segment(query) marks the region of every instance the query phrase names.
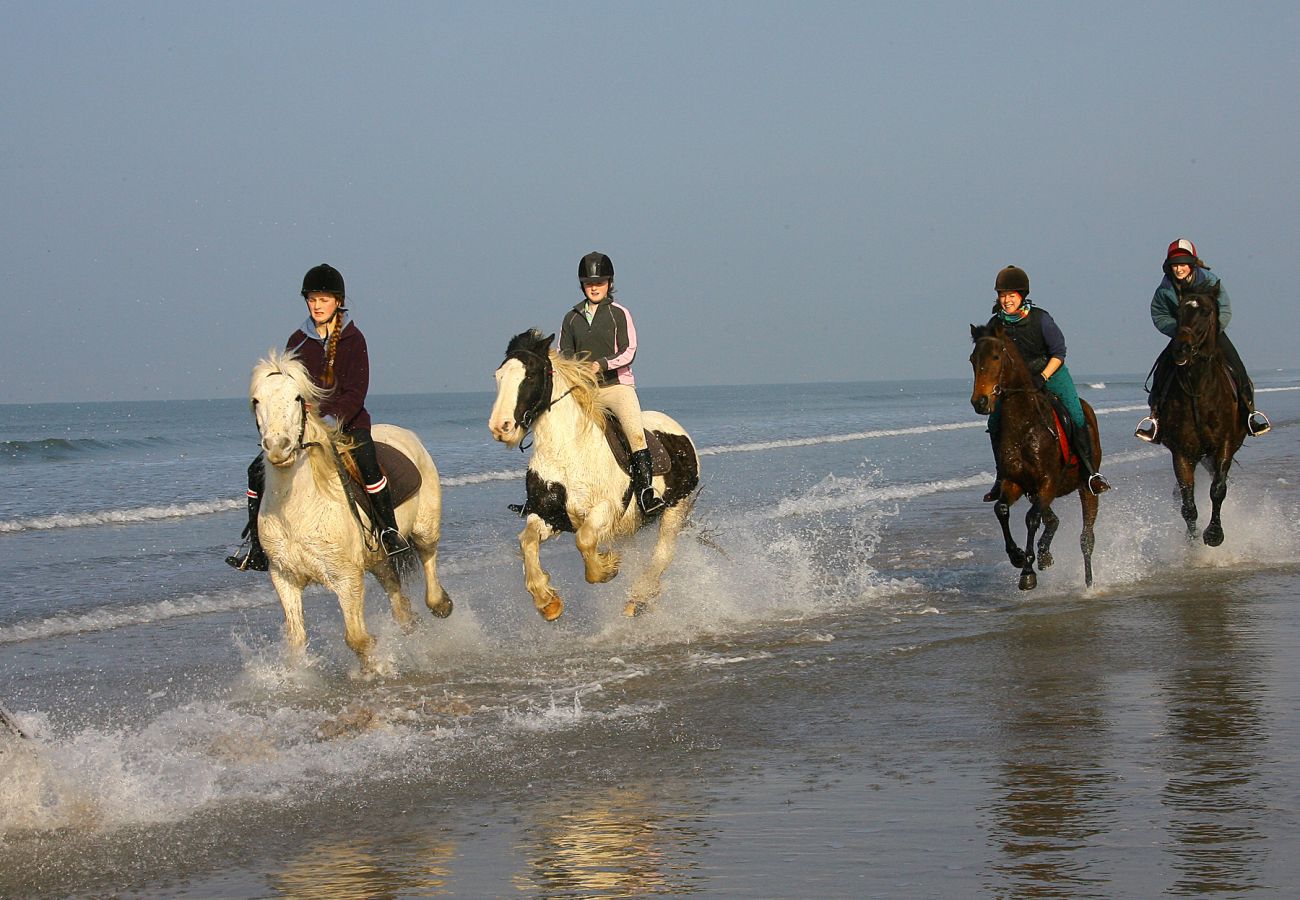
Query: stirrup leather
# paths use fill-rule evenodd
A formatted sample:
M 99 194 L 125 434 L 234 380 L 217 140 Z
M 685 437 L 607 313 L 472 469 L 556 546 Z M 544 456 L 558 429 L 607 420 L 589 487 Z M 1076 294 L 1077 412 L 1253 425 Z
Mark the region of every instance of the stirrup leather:
M 1141 419 L 1133 435 L 1142 441 L 1150 443 L 1155 441 L 1158 434 L 1158 420 L 1153 416 L 1148 415 Z M 1150 425 L 1150 433 L 1144 432 L 1144 427 L 1148 422 Z

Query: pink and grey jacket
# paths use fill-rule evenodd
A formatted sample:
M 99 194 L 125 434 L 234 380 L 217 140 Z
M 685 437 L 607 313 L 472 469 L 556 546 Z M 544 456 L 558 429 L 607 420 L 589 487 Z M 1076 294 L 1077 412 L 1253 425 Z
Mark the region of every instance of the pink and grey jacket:
M 634 387 L 635 383 L 631 367 L 637 348 L 636 332 L 630 312 L 625 307 L 609 298 L 597 305 L 592 320 L 589 324 L 584 311 L 588 301 L 584 299 L 567 312 L 562 323 L 559 342 L 559 353 L 570 358 L 584 354 L 601 365 L 600 384 L 605 385 L 620 383 Z

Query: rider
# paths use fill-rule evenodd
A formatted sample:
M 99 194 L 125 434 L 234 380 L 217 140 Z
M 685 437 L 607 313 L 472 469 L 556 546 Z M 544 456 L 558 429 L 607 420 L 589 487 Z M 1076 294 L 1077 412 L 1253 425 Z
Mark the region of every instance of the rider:
M 1074 450 L 1088 476 L 1087 485 L 1094 495 L 1110 490 L 1110 485 L 1097 469 L 1093 459 L 1087 424 L 1074 382 L 1064 362 L 1066 346 L 1063 334 L 1049 313 L 1028 301 L 1029 279 L 1025 271 L 1015 266 L 1007 266 L 998 273 L 995 283 L 997 299 L 989 326 L 1000 323 L 1023 357 L 1035 381 L 1062 401 L 1074 426 Z M 1000 424 L 1000 410 L 995 408 L 989 419 L 988 429 L 996 457 Z M 983 497 L 984 502 L 994 502 L 1000 495 L 1001 477 Z
M 310 269 L 303 278 L 301 291 L 309 317 L 287 340 L 286 349 L 295 352 L 316 384 L 328 392 L 319 411 L 328 424 L 340 424 L 343 435 L 354 445 L 350 452 L 362 476 L 373 509 L 379 521 L 379 537 L 385 551 L 390 557 L 410 550 L 398 531 L 388 481 L 379 466 L 370 430 L 371 422 L 365 403 L 369 380 L 369 364 L 366 340 L 346 309 L 344 277 L 334 267 L 323 263 Z M 246 552 L 225 558 L 227 563 L 238 569 L 266 571 L 269 562 L 259 542 L 257 520 L 263 488 L 263 458 L 260 453 L 248 469 L 248 526 L 244 533 L 249 540 Z
M 1232 373 L 1238 392 L 1238 401 L 1246 416 L 1247 433 L 1252 436 L 1261 435 L 1271 430 L 1271 424 L 1264 414 L 1255 410 L 1253 384 L 1236 349 L 1226 334 L 1231 315 L 1230 299 L 1220 280 L 1199 257 L 1194 244 L 1189 239 L 1179 238 L 1169 244 L 1163 268 L 1165 276 L 1156 290 L 1150 305 L 1151 318 L 1156 328 L 1171 339 L 1177 335 L 1179 295 L 1190 289 L 1208 287 L 1219 284 L 1219 316 L 1218 347 Z M 1171 362 L 1171 352 L 1168 345 L 1158 357 L 1154 368 L 1149 399 L 1150 413 L 1140 421 L 1134 436 L 1148 442 L 1155 441 L 1158 430 L 1157 410 L 1167 388 Z
M 610 257 L 596 250 L 583 256 L 578 263 L 578 277 L 584 298 L 565 314 L 560 334 L 559 353 L 570 358 L 582 356 L 588 359 L 599 384 L 600 397 L 617 419 L 631 449 L 630 466 L 633 492 L 643 513 L 648 516 L 659 514 L 666 504 L 656 493 L 652 483 L 652 462 L 643 429 L 641 410 L 631 367 L 637 351 L 637 337 L 632 317 L 627 308 L 614 300 L 614 269 Z

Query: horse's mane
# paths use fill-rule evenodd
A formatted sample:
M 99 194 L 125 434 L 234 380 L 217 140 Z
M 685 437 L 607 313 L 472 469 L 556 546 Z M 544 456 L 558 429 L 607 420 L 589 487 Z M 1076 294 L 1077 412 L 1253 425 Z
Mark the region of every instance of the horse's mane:
M 585 355 L 578 358 L 568 358 L 551 349 L 549 356 L 554 370 L 569 383 L 572 397 L 584 413 L 603 428 L 606 417 L 607 406 L 600 398 L 598 384 L 595 374 L 590 370 L 589 361 Z

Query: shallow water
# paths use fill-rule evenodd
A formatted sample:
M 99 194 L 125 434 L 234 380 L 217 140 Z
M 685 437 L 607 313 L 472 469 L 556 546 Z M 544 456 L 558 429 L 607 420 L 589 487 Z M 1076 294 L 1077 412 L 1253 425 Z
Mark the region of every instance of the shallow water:
M 374 413 L 414 427 L 437 458 L 446 486 L 443 580 L 458 604 L 453 617 L 402 635 L 372 587 L 368 619 L 394 675 L 360 681 L 330 594 L 308 597 L 309 665 L 290 669 L 281 653 L 279 609 L 266 577 L 235 574 L 219 561 L 240 526 L 238 491 L 254 437 L 241 403 L 3 407 L 0 432 L 11 461 L 1 464 L 0 696 L 33 738 L 0 754 L 0 894 L 618 896 L 671 893 L 741 896 L 1013 895 L 1116 896 L 1285 890 L 1300 872 L 1294 856 L 1300 717 L 1295 596 L 1300 585 L 1296 424 L 1300 419 L 1300 375 L 1259 380 L 1276 431 L 1243 448 L 1224 510 L 1228 541 L 1218 550 L 1184 545 L 1167 452 L 1131 440 L 1142 396 L 1134 378 L 1082 391 L 1098 407 L 1112 492 L 1101 499 L 1094 588 L 1083 590 L 1077 502 L 1061 499 L 1055 563 L 1031 595 L 1018 592 L 990 508 L 978 501 L 991 476 L 987 440 L 959 382 L 643 391 L 687 426 L 704 452 L 705 489 L 654 614 L 630 622 L 619 615 L 630 573 L 649 548 L 644 536 L 629 548 L 624 574 L 609 585 L 585 586 L 571 540 L 550 542 L 542 554 L 569 606 L 559 623 L 542 623 L 523 588 L 507 504 L 520 496 L 523 459 L 486 440 L 486 395 L 379 398 Z M 21 489 L 35 477 L 61 483 L 55 495 Z

